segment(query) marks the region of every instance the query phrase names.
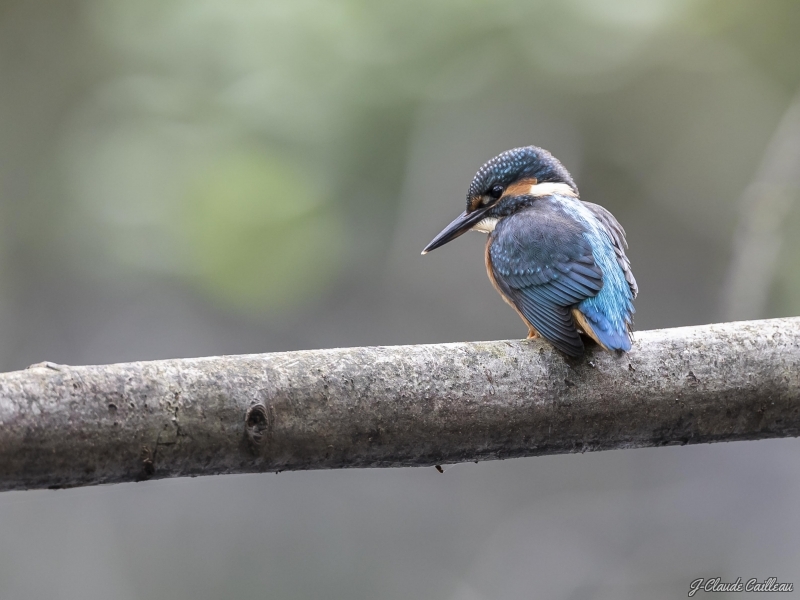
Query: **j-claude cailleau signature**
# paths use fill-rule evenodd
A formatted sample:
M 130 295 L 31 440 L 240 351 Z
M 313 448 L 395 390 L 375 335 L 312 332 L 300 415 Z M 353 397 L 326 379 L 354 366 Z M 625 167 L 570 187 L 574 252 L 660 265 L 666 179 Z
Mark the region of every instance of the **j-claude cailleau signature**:
M 719 576 L 714 578 L 697 578 L 691 582 L 688 596 L 693 597 L 698 591 L 707 592 L 792 592 L 794 584 L 778 582 L 776 577 L 771 577 L 761 582 L 756 578 L 751 578 L 745 581 L 740 577 L 732 582 L 723 582 Z

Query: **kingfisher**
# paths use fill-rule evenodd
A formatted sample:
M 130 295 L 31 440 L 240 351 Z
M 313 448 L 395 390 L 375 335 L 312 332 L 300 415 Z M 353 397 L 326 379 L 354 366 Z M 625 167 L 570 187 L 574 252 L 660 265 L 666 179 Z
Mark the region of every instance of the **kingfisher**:
M 593 339 L 606 351 L 630 351 L 635 298 L 639 291 L 626 253 L 627 245 L 624 229 L 610 212 L 601 206 L 580 199 L 578 189 L 567 169 L 549 152 L 535 145 L 508 150 L 491 159 L 478 170 L 468 190 L 465 210 L 424 248 L 423 255 L 449 242 L 470 230 L 489 233 L 484 256 L 487 272 L 493 285 L 507 303 L 514 308 L 528 327 L 528 339 L 540 336 L 569 357 L 578 357 L 585 352 L 581 332 Z

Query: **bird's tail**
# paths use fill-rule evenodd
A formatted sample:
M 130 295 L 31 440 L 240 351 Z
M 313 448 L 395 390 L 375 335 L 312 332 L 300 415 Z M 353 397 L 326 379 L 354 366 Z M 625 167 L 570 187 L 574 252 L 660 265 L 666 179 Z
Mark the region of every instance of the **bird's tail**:
M 625 325 L 621 328 L 615 328 L 607 317 L 595 309 L 586 306 L 583 311 L 577 309 L 573 309 L 573 315 L 580 328 L 606 350 L 621 350 L 627 352 L 631 350 L 631 342 L 629 326 Z

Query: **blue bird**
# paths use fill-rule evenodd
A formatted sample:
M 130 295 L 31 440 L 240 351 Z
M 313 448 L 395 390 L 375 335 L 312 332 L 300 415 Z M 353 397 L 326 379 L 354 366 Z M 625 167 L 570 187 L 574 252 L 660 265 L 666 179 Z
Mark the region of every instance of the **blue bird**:
M 639 291 L 625 252 L 627 246 L 624 230 L 611 213 L 601 206 L 580 200 L 578 189 L 566 168 L 546 150 L 535 145 L 507 150 L 484 164 L 475 175 L 468 191 L 466 210 L 431 241 L 421 254 L 441 246 L 470 230 L 489 233 L 485 254 L 487 273 L 497 291 L 518 313 L 529 328 L 528 339 L 540 336 L 568 356 L 580 356 L 585 349 L 580 333 L 586 334 L 607 350 L 630 351 L 634 308 L 633 301 Z

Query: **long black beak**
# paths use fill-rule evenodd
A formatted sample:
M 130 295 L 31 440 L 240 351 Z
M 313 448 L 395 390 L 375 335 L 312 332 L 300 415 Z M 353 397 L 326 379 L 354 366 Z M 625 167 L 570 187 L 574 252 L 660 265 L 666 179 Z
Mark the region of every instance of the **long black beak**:
M 481 221 L 487 211 L 491 207 L 486 207 L 474 211 L 470 213 L 464 211 L 433 239 L 424 249 L 421 254 L 424 255 L 433 250 L 453 240 L 469 230 L 472 226 Z

